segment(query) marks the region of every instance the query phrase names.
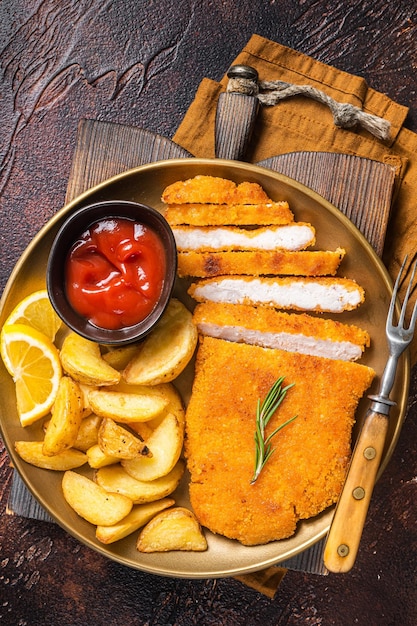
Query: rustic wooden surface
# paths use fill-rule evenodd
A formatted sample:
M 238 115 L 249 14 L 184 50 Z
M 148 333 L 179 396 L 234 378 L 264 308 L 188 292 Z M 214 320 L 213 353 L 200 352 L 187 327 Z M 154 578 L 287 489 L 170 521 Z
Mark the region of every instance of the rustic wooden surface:
M 91 118 L 130 124 L 172 137 L 203 76 L 218 80 L 254 32 L 292 47 L 349 72 L 364 76 L 371 86 L 410 108 L 406 126 L 417 132 L 416 73 L 417 10 L 412 0 L 326 3 L 322 0 L 241 1 L 163 0 L 153 3 L 123 0 L 113 2 L 40 0 L 1 0 L 0 11 L 1 122 L 0 127 L 0 290 L 29 240 L 64 202 L 79 118 Z M 74 626 L 92 624 L 171 626 L 175 625 L 343 625 L 414 626 L 417 620 L 416 570 L 417 556 L 417 371 L 413 371 L 408 417 L 392 460 L 375 490 L 356 565 L 348 576 L 317 576 L 288 571 L 273 601 L 233 579 L 192 581 L 162 578 L 131 570 L 104 559 L 83 546 L 54 525 L 5 515 L 11 472 L 6 451 L 0 447 L 0 623 L 7 625 L 57 624 Z

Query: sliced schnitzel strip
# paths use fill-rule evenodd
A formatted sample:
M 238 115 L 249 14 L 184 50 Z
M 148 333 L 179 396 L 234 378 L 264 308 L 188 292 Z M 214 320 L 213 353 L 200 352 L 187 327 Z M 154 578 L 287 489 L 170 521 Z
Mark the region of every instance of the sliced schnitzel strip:
M 189 276 L 204 278 L 225 275 L 250 275 L 254 276 L 274 274 L 308 276 L 335 276 L 346 251 L 340 248 L 334 251 L 249 251 L 199 252 L 191 251 L 178 253 L 178 273 L 180 277 Z
M 237 304 L 253 304 L 271 306 L 275 308 L 308 311 L 317 311 L 337 313 L 357 308 L 364 300 L 364 290 L 352 279 L 333 277 L 303 278 L 297 277 L 276 277 L 272 278 L 239 276 L 223 276 L 216 278 L 203 279 L 191 285 L 188 291 L 192 298 L 199 302 L 210 301 Z
M 175 182 L 165 188 L 162 194 L 162 201 L 167 204 L 182 204 L 191 203 L 214 204 L 243 204 L 266 203 L 272 201 L 258 183 L 243 182 L 239 184 L 223 178 L 203 175 L 199 175 L 194 178 Z
M 305 314 L 289 314 L 266 307 L 257 307 L 246 305 L 220 304 L 208 302 L 195 307 L 193 318 L 200 334 L 235 342 L 252 344 L 264 347 L 343 360 L 358 360 L 364 351 L 370 344 L 370 337 L 368 332 L 353 325 L 348 325 L 341 322 Z
M 283 249 L 296 251 L 303 249 L 315 243 L 315 230 L 310 224 L 298 222 L 287 225 L 247 229 L 235 227 L 198 227 L 182 226 L 172 227 L 178 250 L 183 251 L 196 250 L 200 251 L 249 250 L 253 249 L 270 250 Z
M 239 541 L 245 545 L 261 544 L 291 536 L 295 532 L 298 521 L 318 514 L 336 501 L 341 489 L 351 452 L 351 433 L 358 402 L 373 380 L 374 370 L 360 364 L 308 356 L 204 337 L 198 350 L 194 384 L 186 415 L 186 457 L 191 476 L 190 497 L 192 507 L 201 524 L 214 532 Z M 272 445 L 275 450 L 255 483 L 251 484 L 255 461 L 254 440 L 256 408 L 259 397 L 262 401 L 279 376 L 285 376 L 284 385 L 295 383 L 268 425 L 267 433 L 295 415 L 296 419 L 273 437 Z
M 293 214 L 290 210 L 287 201 L 256 204 L 191 204 L 169 205 L 166 210 L 165 217 L 171 226 L 183 225 L 202 226 L 220 226 L 229 225 L 254 226 L 287 224 L 292 222 L 294 218 Z

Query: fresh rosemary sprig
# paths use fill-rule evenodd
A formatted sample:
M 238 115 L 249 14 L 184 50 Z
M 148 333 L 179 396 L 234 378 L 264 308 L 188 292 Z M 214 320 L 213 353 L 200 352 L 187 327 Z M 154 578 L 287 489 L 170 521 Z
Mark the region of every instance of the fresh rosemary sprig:
M 293 383 L 281 388 L 285 377 L 280 377 L 272 386 L 268 392 L 263 402 L 258 399 L 256 415 L 255 446 L 255 468 L 251 483 L 252 484 L 256 481 L 265 465 L 275 450 L 271 447 L 271 440 L 278 431 L 296 419 L 297 414 L 279 426 L 265 438 L 265 430 L 270 420 L 284 399 L 288 390 L 295 384 Z

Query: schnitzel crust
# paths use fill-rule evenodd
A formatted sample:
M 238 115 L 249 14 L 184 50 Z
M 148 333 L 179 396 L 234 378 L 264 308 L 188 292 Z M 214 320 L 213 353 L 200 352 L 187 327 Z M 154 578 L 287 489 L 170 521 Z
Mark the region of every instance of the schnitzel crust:
M 190 497 L 192 507 L 201 524 L 214 532 L 239 541 L 245 545 L 257 545 L 288 537 L 295 533 L 297 521 L 315 516 L 335 502 L 340 492 L 350 456 L 351 431 L 358 402 L 372 381 L 375 371 L 364 365 L 234 343 L 204 336 L 198 349 L 194 385 L 186 416 L 186 457 L 191 476 Z M 264 398 L 271 386 L 279 376 L 285 376 L 284 384 L 295 383 L 270 424 L 270 429 L 297 414 L 297 418 L 275 435 L 272 441 L 275 451 L 255 483 L 251 484 L 254 466 L 254 433 L 257 400 Z

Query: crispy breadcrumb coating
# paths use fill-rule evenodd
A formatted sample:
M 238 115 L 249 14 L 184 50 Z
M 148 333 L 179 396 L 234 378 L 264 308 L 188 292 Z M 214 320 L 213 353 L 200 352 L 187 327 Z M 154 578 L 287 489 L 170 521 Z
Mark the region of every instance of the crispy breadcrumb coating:
M 237 184 L 232 181 L 223 178 L 203 175 L 199 175 L 191 179 L 175 182 L 165 188 L 162 195 L 162 201 L 168 205 L 177 204 L 195 203 L 210 204 L 244 204 L 267 203 L 272 201 L 258 183 L 244 182 Z
M 191 504 L 200 523 L 214 532 L 239 541 L 246 546 L 261 544 L 291 536 L 295 532 L 297 522 L 316 515 L 335 502 L 340 492 L 350 456 L 351 433 L 357 404 L 374 377 L 373 369 L 362 365 L 262 348 L 204 337 L 197 353 L 196 372 L 192 394 L 186 415 L 186 457 L 191 476 L 190 493 Z M 257 399 L 263 399 L 278 376 L 285 376 L 284 384 L 295 383 L 269 425 L 271 429 L 297 414 L 297 418 L 277 434 L 272 440 L 275 451 L 255 483 L 251 484 L 254 467 L 254 436 Z
M 360 358 L 365 348 L 370 346 L 370 337 L 368 332 L 354 325 L 303 313 L 296 314 L 283 312 L 267 307 L 257 307 L 249 305 L 227 304 L 208 302 L 196 306 L 192 317 L 200 334 L 267 347 L 346 360 L 356 360 Z
M 191 204 L 169 205 L 166 210 L 165 217 L 171 226 L 181 225 L 202 226 L 213 226 L 236 225 L 246 226 L 279 225 L 289 224 L 294 221 L 294 217 L 286 201 L 276 202 L 257 204 Z
M 191 251 L 178 253 L 178 273 L 179 277 L 192 276 L 199 278 L 207 278 L 224 275 L 249 275 L 253 276 L 266 275 L 323 276 L 334 276 L 337 272 L 341 262 L 345 255 L 345 250 L 339 248 L 334 251 L 293 251 L 283 250 L 269 251 L 265 250 L 210 252 Z

